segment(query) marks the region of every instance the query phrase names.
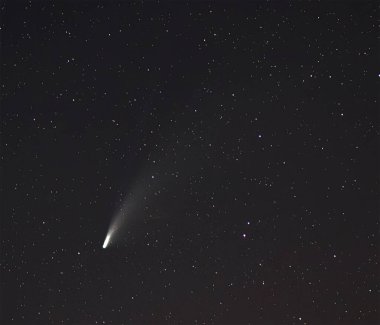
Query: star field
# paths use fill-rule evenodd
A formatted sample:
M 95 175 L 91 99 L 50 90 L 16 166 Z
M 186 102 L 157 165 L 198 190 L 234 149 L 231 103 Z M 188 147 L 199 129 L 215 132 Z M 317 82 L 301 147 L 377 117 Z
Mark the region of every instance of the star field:
M 379 187 L 379 91 L 378 3 L 374 2 L 137 2 L 65 2 L 5 1 L 1 4 L 1 287 L 0 324 L 379 324 Z M 102 247 L 112 220 L 118 219 L 108 247 Z

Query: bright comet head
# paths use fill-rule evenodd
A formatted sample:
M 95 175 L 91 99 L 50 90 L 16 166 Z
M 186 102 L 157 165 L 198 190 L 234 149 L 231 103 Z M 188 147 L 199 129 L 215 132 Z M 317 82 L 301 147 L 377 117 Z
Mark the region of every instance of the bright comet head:
M 107 235 L 104 242 L 102 248 L 103 246 L 103 250 L 104 249 L 108 246 L 110 238 L 110 234 L 107 234 Z

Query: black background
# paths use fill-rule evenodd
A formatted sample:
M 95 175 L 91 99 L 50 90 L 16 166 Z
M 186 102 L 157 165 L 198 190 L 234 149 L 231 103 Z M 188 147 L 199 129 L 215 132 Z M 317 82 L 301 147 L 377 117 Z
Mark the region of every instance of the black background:
M 156 2 L 34 2 L 6 1 L 2 3 L 1 44 L 1 324 L 223 324 L 376 324 L 379 320 L 379 129 L 378 2 L 303 2 L 283 4 L 279 2 L 160 3 Z M 109 226 L 124 202 L 133 206 L 121 215 L 122 224 L 107 250 L 101 248 Z

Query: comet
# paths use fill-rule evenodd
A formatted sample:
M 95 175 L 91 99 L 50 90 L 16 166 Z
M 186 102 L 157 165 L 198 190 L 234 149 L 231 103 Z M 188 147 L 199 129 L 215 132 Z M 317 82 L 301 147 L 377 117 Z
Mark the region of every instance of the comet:
M 102 248 L 105 249 L 114 244 L 122 238 L 124 238 L 123 234 L 127 225 L 138 216 L 142 215 L 144 211 L 141 211 L 141 206 L 146 205 L 146 200 L 152 196 L 152 194 L 158 186 L 157 179 L 150 173 L 146 172 L 141 176 L 139 177 L 129 193 L 125 197 L 121 206 L 116 211 L 110 223 Z

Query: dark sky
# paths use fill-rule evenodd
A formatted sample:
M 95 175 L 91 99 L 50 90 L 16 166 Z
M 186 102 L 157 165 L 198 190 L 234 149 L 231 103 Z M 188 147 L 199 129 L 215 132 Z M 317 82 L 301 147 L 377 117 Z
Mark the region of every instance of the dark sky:
M 1 324 L 374 324 L 379 322 L 379 171 L 379 37 L 378 2 L 251 2 L 184 3 L 67 1 L 58 3 L 2 1 L 1 16 Z M 116 218 L 120 224 L 108 248 L 101 248 L 111 223 Z

